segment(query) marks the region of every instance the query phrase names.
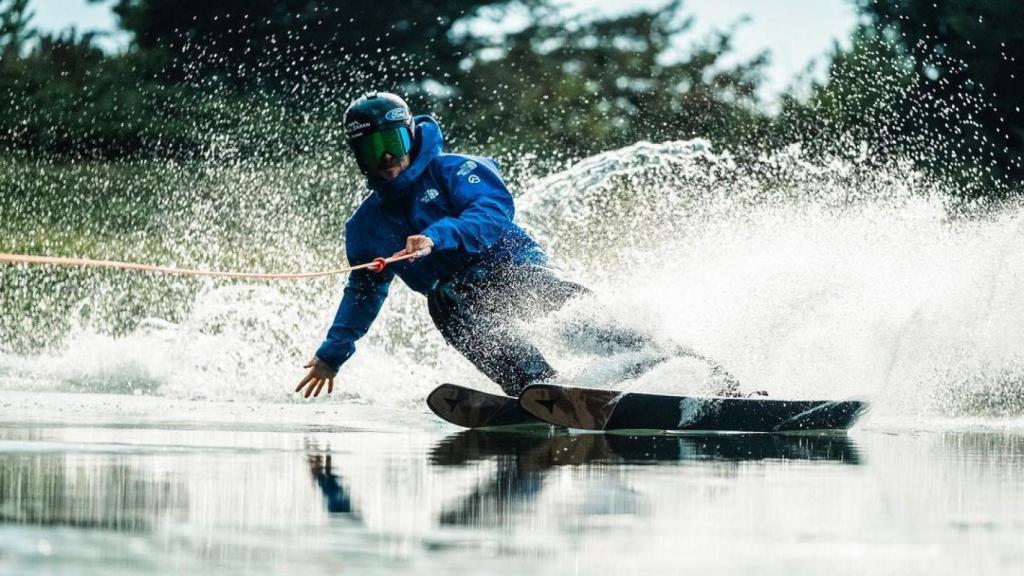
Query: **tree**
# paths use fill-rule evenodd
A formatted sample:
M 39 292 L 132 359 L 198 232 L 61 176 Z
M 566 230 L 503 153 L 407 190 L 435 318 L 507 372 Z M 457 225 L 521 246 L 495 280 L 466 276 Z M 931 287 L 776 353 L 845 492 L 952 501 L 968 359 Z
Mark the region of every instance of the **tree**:
M 42 155 L 51 154 L 72 158 L 121 157 L 150 152 L 149 143 L 160 141 L 162 150 L 183 150 L 196 146 L 202 136 L 193 129 L 199 118 L 195 113 L 185 126 L 174 124 L 176 116 L 163 113 L 165 109 L 176 110 L 189 105 L 187 95 L 152 82 L 142 71 L 148 68 L 145 54 L 107 55 L 95 45 L 95 34 L 69 29 L 59 33 L 41 35 L 38 42 L 24 55 L 4 62 L 0 69 L 0 117 L 0 139 L 6 148 L 15 148 Z
M 787 97 L 776 129 L 801 136 L 807 141 L 831 143 L 838 141 L 866 143 L 879 160 L 908 159 L 938 175 L 952 178 L 964 197 L 1003 195 L 1024 177 L 1024 119 L 1018 99 L 1024 87 L 1024 32 L 1017 24 L 1024 19 L 1024 4 L 1010 0 L 855 0 L 868 20 L 855 34 L 849 49 L 834 51 L 827 81 L 814 86 L 808 101 Z
M 975 116 L 976 130 L 971 130 L 964 148 L 972 148 L 975 155 L 990 156 L 996 173 L 1019 179 L 1024 177 L 1024 119 L 1019 97 L 1024 89 L 1024 4 L 1016 0 L 857 0 L 861 10 L 871 17 L 878 27 L 895 30 L 913 58 L 914 73 L 929 96 L 950 106 L 957 106 Z M 931 117 L 934 126 L 941 129 L 949 124 L 943 114 Z
M 129 48 L 121 53 L 106 54 L 94 47 L 90 35 L 54 37 L 44 41 L 0 75 L 0 101 L 13 104 L 0 110 L 0 130 L 9 135 L 4 144 L 33 152 L 92 157 L 152 156 L 190 157 L 206 155 L 216 140 L 237 155 L 290 156 L 315 146 L 341 149 L 339 121 L 349 101 L 370 87 L 404 93 L 414 108 L 440 114 L 453 141 L 470 140 L 488 150 L 537 150 L 561 160 L 635 142 L 705 136 L 728 148 L 753 143 L 768 123 L 755 97 L 766 55 L 733 66 L 722 63 L 731 46 L 728 32 L 682 46 L 692 24 L 677 1 L 656 11 L 640 11 L 613 17 L 567 20 L 545 0 L 353 0 L 342 4 L 323 0 L 120 0 L 113 6 L 122 27 L 133 35 Z M 526 27 L 498 38 L 479 34 L 476 25 L 482 17 L 500 18 L 513 8 L 526 11 Z
M 6 61 L 17 57 L 27 41 L 34 37 L 35 33 L 28 25 L 35 14 L 29 10 L 29 0 L 0 0 L 0 58 Z
M 677 45 L 691 28 L 694 20 L 683 16 L 681 2 L 674 2 L 656 11 L 639 11 L 609 18 L 563 20 L 555 13 L 537 12 L 528 26 L 471 55 L 464 64 L 466 71 L 454 97 L 446 105 L 456 125 L 472 124 L 465 131 L 493 135 L 495 126 L 507 126 L 515 133 L 501 132 L 501 144 L 534 148 L 565 159 L 642 141 L 706 136 L 725 146 L 749 144 L 766 122 L 759 110 L 756 93 L 767 58 L 766 54 L 728 68 L 721 60 L 731 50 L 731 34 L 720 33 L 703 42 L 693 42 L 683 50 Z
M 140 50 L 163 53 L 170 64 L 164 71 L 169 81 L 195 81 L 212 74 L 249 88 L 254 84 L 285 84 L 291 90 L 297 82 L 312 86 L 311 79 L 343 81 L 351 77 L 382 82 L 415 82 L 425 72 L 440 78 L 455 72 L 460 59 L 474 48 L 474 36 L 453 34 L 459 24 L 484 9 L 501 10 L 518 3 L 511 0 L 386 0 L 337 2 L 310 0 L 120 0 L 113 6 L 122 28 L 133 35 L 133 44 Z

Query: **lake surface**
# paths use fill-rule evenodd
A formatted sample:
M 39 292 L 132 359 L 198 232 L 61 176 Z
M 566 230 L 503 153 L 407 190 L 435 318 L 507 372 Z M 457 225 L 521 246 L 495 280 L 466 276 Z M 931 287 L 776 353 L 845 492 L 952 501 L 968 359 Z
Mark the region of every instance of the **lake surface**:
M 0 573 L 7 574 L 678 574 L 1021 574 L 1024 560 L 1024 427 L 1011 420 L 902 422 L 869 419 L 847 435 L 697 435 L 649 436 L 577 434 L 542 429 L 527 433 L 459 431 L 424 413 L 346 404 L 252 404 L 93 394 L 6 392 L 0 402 Z

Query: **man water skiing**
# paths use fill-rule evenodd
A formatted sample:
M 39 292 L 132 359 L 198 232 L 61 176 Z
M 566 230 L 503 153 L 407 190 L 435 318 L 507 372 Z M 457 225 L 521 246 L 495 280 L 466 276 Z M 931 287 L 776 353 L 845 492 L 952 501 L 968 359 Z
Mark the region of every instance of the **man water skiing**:
M 355 352 L 355 342 L 366 333 L 379 312 L 396 274 L 413 290 L 426 295 L 430 316 L 448 344 L 454 347 L 510 396 L 516 396 L 529 384 L 550 378 L 556 374 L 536 347 L 515 331 L 514 320 L 536 317 L 558 309 L 575 296 L 589 293 L 583 286 L 560 278 L 547 265 L 547 258 L 537 242 L 514 222 L 514 203 L 493 159 L 443 152 L 443 136 L 435 119 L 425 115 L 413 117 L 406 103 L 395 94 L 374 91 L 354 101 L 344 113 L 345 137 L 372 192 L 346 223 L 346 250 L 349 263 L 369 262 L 383 255 L 422 255 L 390 265 L 381 271 L 360 270 L 351 273 L 332 326 L 313 358 L 304 367 L 310 370 L 295 389 L 306 397 L 319 395 L 325 385 L 330 394 L 338 369 Z M 601 336 L 636 349 L 647 340 L 632 332 L 615 330 Z M 712 362 L 713 371 L 726 374 Z

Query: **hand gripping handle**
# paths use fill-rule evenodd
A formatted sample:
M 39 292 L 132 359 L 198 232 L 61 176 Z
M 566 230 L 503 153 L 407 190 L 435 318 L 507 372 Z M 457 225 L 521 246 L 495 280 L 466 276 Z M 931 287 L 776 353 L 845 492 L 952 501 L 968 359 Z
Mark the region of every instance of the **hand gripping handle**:
M 388 264 L 405 260 L 412 260 L 429 255 L 431 252 L 431 248 L 427 247 L 419 250 L 413 253 L 389 258 L 378 257 L 373 260 L 367 268 L 372 271 L 380 273 L 379 272 L 383 271 Z

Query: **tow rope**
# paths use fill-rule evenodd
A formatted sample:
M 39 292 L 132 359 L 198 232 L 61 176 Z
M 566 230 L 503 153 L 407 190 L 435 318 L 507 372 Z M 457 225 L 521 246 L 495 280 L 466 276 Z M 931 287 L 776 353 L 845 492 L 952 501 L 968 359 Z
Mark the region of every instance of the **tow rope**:
M 386 258 L 379 257 L 369 262 L 353 266 L 325 271 L 306 273 L 250 273 L 242 272 L 201 270 L 106 260 L 83 258 L 55 257 L 0 253 L 0 262 L 15 264 L 51 265 L 120 269 L 176 275 L 259 280 L 289 280 L 308 279 L 341 274 L 365 269 L 376 272 L 382 272 L 387 265 L 424 256 L 430 253 L 430 248 L 425 248 L 414 253 Z

